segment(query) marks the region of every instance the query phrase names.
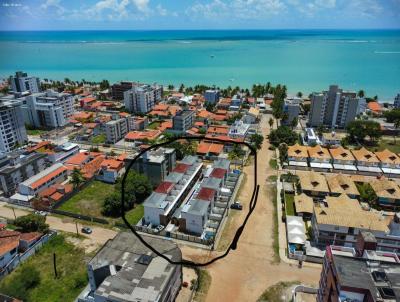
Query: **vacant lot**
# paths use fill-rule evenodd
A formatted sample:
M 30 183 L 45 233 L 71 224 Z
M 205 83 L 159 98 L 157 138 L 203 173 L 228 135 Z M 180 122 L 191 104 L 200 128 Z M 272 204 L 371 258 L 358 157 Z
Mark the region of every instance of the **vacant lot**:
M 147 129 L 151 129 L 153 130 L 157 129 L 160 125 L 161 123 L 157 121 L 155 122 L 153 122 L 148 125 Z
M 86 215 L 97 217 L 101 217 L 101 210 L 103 202 L 106 196 L 113 192 L 114 188 L 114 185 L 105 183 L 98 181 L 92 181 L 90 184 L 63 204 L 59 209 L 65 211 Z
M 286 215 L 294 216 L 295 215 L 294 204 L 294 195 L 292 194 L 285 194 L 285 199 Z
M 32 256 L 25 262 L 18 266 L 18 268 L 0 282 L 0 292 L 23 300 L 33 302 L 74 301 L 83 288 L 87 285 L 87 276 L 85 258 L 85 254 L 83 250 L 66 241 L 64 235 L 57 235 L 42 247 L 39 252 Z M 55 278 L 53 264 L 53 253 L 56 253 L 58 278 Z

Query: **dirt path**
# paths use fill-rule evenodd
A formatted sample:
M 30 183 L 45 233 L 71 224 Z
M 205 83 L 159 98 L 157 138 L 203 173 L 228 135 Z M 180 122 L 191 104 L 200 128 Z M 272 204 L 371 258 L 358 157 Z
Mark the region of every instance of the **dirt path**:
M 93 232 L 89 235 L 85 235 L 86 239 L 82 241 L 83 247 L 89 252 L 93 251 L 98 247 L 103 245 L 107 240 L 113 238 L 117 233 L 116 231 L 95 226 L 90 226 Z M 46 219 L 46 223 L 48 223 L 51 229 L 53 229 L 72 233 L 76 233 L 76 225 L 72 218 L 61 218 L 54 216 L 48 215 Z M 7 203 L 3 202 L 0 202 L 0 217 L 4 217 L 10 219 L 14 219 L 14 214 L 12 208 L 6 207 Z M 30 212 L 26 210 L 15 208 L 15 213 L 17 217 L 29 214 Z M 79 232 L 82 227 L 85 223 L 78 222 L 78 228 Z
M 212 276 L 212 282 L 207 297 L 207 301 L 255 301 L 266 288 L 280 281 L 300 281 L 305 284 L 314 285 L 318 284 L 320 269 L 305 267 L 301 269 L 294 265 L 289 265 L 285 263 L 273 264 L 273 239 L 273 207 L 272 198 L 268 192 L 266 180 L 268 176 L 277 174 L 268 167 L 272 152 L 268 150 L 269 144 L 265 139 L 262 149 L 258 153 L 258 181 L 260 185 L 260 189 L 257 206 L 246 227 L 241 237 L 237 250 L 232 252 L 225 258 L 206 268 Z M 233 236 L 237 228 L 241 223 L 248 210 L 248 203 L 251 196 L 254 178 L 252 165 L 244 167 L 247 177 L 238 199 L 244 203 L 244 208 L 229 225 L 230 229 L 224 233 Z M 211 256 L 209 252 L 187 247 L 181 247 L 185 257 L 202 262 Z M 261 122 L 261 129 L 265 137 L 269 133 L 268 116 L 264 116 Z

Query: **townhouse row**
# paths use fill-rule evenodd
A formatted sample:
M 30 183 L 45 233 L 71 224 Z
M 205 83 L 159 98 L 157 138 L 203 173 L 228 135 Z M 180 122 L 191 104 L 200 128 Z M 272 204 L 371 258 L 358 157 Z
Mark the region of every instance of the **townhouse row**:
M 363 147 L 358 150 L 351 150 L 340 147 L 332 149 L 325 148 L 318 145 L 313 147 L 296 144 L 288 147 L 288 165 L 294 167 L 310 167 L 314 169 L 346 171 L 354 173 L 358 171 L 371 174 L 384 173 L 395 177 L 396 175 L 400 176 L 400 156 L 386 149 L 378 152 L 372 152 Z

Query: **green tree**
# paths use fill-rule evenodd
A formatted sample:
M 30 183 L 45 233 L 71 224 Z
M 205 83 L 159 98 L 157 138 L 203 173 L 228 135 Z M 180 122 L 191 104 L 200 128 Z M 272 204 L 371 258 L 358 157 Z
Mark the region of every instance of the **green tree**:
M 184 84 L 181 84 L 179 89 L 179 93 L 183 93 L 185 88 Z
M 137 172 L 133 170 L 130 170 L 127 176 L 125 183 L 125 196 L 126 200 L 140 203 L 144 201 L 148 197 L 152 191 L 152 187 L 151 183 L 148 178 L 144 175 Z M 117 183 L 115 188 L 116 192 L 121 192 L 122 186 L 122 178 Z
M 400 109 L 394 109 L 392 110 L 386 111 L 384 112 L 384 116 L 386 120 L 386 122 L 391 123 L 395 123 L 396 121 L 400 121 Z
M 368 135 L 369 139 L 373 142 L 379 139 L 382 135 L 382 131 L 379 123 L 369 120 L 357 120 L 350 122 L 347 127 L 347 130 L 349 137 L 350 140 L 353 141 L 363 142 Z
M 303 93 L 299 91 L 297 94 L 297 97 L 302 98 L 303 94 Z
M 360 199 L 361 201 L 369 203 L 372 207 L 372 205 L 376 205 L 377 197 L 376 193 L 375 192 L 369 183 L 365 183 L 361 184 L 357 184 L 357 188 L 360 194 Z
M 109 81 L 107 80 L 103 80 L 101 81 L 99 87 L 100 85 L 100 90 L 104 90 L 109 88 L 110 86 Z
M 71 175 L 71 179 L 70 183 L 72 183 L 74 187 L 74 188 L 78 188 L 84 181 L 85 180 L 80 169 L 76 168 L 74 168 L 72 173 Z
M 121 215 L 121 192 L 119 191 L 115 191 L 106 197 L 103 203 L 102 210 L 102 214 L 106 216 L 115 217 L 120 217 Z M 135 197 L 129 196 L 131 198 L 127 198 L 126 199 L 127 195 L 126 193 L 125 198 L 124 207 L 126 211 L 130 210 L 133 206 L 135 201 Z
M 261 134 L 256 133 L 251 135 L 249 140 L 251 144 L 254 148 L 258 150 L 261 149 L 261 148 L 264 138 Z
M 274 130 L 271 130 L 269 137 L 268 137 L 270 142 L 273 146 L 278 147 L 281 143 L 285 143 L 290 146 L 296 143 L 298 136 L 295 132 L 288 127 L 286 126 L 281 126 Z
M 288 162 L 288 145 L 285 143 L 281 143 L 278 148 L 280 157 L 279 156 L 281 166 L 283 166 L 284 163 Z
M 357 94 L 359 96 L 357 97 L 364 98 L 365 94 L 364 90 L 359 90 Z
M 44 216 L 33 214 L 28 214 L 28 215 L 17 217 L 17 219 L 15 219 L 14 224 L 23 232 L 36 232 L 47 233 L 49 228 L 49 225 L 45 223 L 46 221 L 46 217 Z

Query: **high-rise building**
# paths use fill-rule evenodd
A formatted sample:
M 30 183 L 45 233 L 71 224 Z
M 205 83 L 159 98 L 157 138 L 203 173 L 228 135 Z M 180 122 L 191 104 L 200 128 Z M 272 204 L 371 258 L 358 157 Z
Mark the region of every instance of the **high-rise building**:
M 321 93 L 313 93 L 311 97 L 311 108 L 309 118 L 309 125 L 313 127 L 318 126 L 324 126 L 332 128 L 343 128 L 347 126 L 347 124 L 355 119 L 357 115 L 365 111 L 366 105 L 365 99 L 357 97 L 356 92 L 345 92 L 336 85 L 330 85 L 329 91 L 325 91 Z
M 1 99 L 0 100 L 0 152 L 9 152 L 15 148 L 16 146 L 24 144 L 28 140 L 24 122 L 21 107 L 22 103 L 20 100 L 10 99 L 6 97 Z
M 74 112 L 74 107 L 73 96 L 67 93 L 59 93 L 52 90 L 47 90 L 46 92 L 33 94 L 26 97 L 24 104 L 22 106 L 25 123 L 37 127 L 55 128 L 64 126 L 68 123 L 68 119 Z
M 133 87 L 137 87 L 139 84 L 135 82 L 119 82 L 121 83 L 116 83 L 111 86 L 111 94 L 113 99 L 118 100 L 123 100 L 124 98 L 124 92 L 129 90 L 133 88 Z
M 147 113 L 152 110 L 156 103 L 162 99 L 163 90 L 162 86 L 154 85 L 142 85 L 140 86 L 136 86 L 131 89 L 124 92 L 124 101 L 126 109 L 131 112 L 136 113 Z
M 10 77 L 10 80 L 13 92 L 18 95 L 25 93 L 36 93 L 40 92 L 40 83 L 39 78 L 35 77 L 28 77 L 27 73 L 23 73 L 22 71 L 18 71 L 15 75 Z
M 194 124 L 195 116 L 195 111 L 185 110 L 177 113 L 173 118 L 173 130 L 177 132 L 183 133 L 192 128 Z
M 357 247 L 353 248 L 337 246 L 327 246 L 322 268 L 316 302 L 339 302 L 343 301 L 360 302 L 389 302 L 400 301 L 400 289 L 398 285 L 400 281 L 400 260 L 396 254 L 388 252 L 380 252 L 375 250 L 376 244 L 376 240 L 372 234 L 368 232 L 364 232 L 359 235 Z
M 205 102 L 213 104 L 215 104 L 219 101 L 220 95 L 220 91 L 218 90 L 206 90 L 204 94 Z
M 400 93 L 398 94 L 397 95 L 394 100 L 394 108 L 399 109 L 400 109 Z

